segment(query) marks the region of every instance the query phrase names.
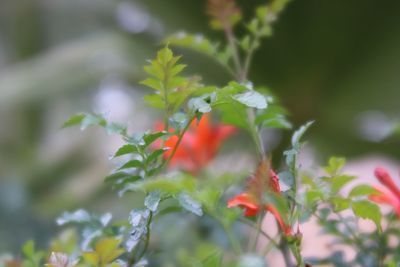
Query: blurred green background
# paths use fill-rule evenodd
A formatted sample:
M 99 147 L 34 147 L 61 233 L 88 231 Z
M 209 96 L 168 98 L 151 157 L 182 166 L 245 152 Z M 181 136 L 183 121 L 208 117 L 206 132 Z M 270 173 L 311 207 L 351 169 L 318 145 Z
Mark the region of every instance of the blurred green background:
M 205 0 L 139 0 L 0 0 L 0 251 L 17 251 L 25 240 L 32 238 L 43 244 L 57 229 L 53 219 L 64 210 L 81 207 L 100 212 L 111 209 L 116 215 L 126 216 L 125 212 L 137 204 L 129 196 L 121 202 L 109 188 L 101 182 L 111 167 L 108 158 L 120 141 L 113 136 L 109 137 L 100 130 L 92 129 L 82 133 L 75 129 L 59 130 L 62 123 L 70 116 L 81 111 L 95 111 L 103 113 L 113 121 L 128 122 L 131 130 L 142 130 L 153 127 L 150 118 L 157 116 L 142 104 L 142 97 L 146 90 L 137 84 L 144 76 L 142 69 L 146 59 L 153 57 L 162 39 L 172 33 L 183 30 L 190 33 L 202 33 L 215 41 L 222 40 L 221 33 L 210 31 L 205 13 Z M 290 119 L 297 125 L 311 119 L 317 120 L 309 138 L 322 163 L 328 155 L 340 155 L 351 158 L 370 153 L 380 153 L 396 158 L 400 157 L 399 141 L 394 138 L 386 138 L 400 118 L 400 1 L 390 0 L 294 0 L 276 24 L 274 36 L 263 43 L 255 58 L 250 77 L 255 85 L 267 85 L 277 94 L 291 113 Z M 230 77 L 221 67 L 210 59 L 191 51 L 177 49 L 189 66 L 188 72 L 203 76 L 203 82 L 223 85 Z M 239 0 L 246 19 L 250 17 L 254 8 L 266 1 Z M 283 133 L 281 147 L 285 147 L 290 133 Z

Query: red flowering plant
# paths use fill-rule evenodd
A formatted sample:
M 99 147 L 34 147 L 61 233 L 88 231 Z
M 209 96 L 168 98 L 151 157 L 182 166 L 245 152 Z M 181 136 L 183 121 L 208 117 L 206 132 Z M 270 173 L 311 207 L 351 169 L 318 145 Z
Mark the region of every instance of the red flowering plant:
M 99 266 L 194 266 L 215 267 L 226 266 L 249 267 L 267 266 L 266 256 L 276 251 L 282 253 L 283 263 L 286 267 L 326 264 L 337 266 L 381 266 L 385 263 L 392 264 L 399 260 L 399 254 L 388 241 L 389 234 L 400 235 L 394 227 L 396 220 L 387 216 L 388 225 L 382 230 L 379 203 L 389 204 L 400 215 L 400 192 L 386 171 L 377 168 L 375 175 L 388 191 L 367 185 L 357 185 L 346 195 L 343 188 L 356 177 L 340 173 L 345 159 L 331 158 L 324 169 L 326 174 L 320 177 L 300 168 L 297 158 L 303 143 L 302 138 L 313 122 L 306 123 L 293 132 L 288 149 L 281 156 L 273 155 L 280 163 L 273 167 L 270 160 L 272 152 L 267 153 L 262 134 L 272 128 L 289 130 L 293 127 L 286 117 L 287 113 L 270 90 L 251 83 L 248 76 L 252 59 L 262 40 L 272 35 L 272 24 L 288 4 L 289 0 L 273 0 L 256 9 L 255 16 L 244 26 L 245 36 L 236 36 L 235 29 L 243 22 L 240 9 L 234 0 L 209 0 L 207 8 L 212 28 L 223 31 L 226 41 L 218 45 L 203 37 L 187 34 L 172 35 L 165 40 L 166 46 L 158 51 L 155 59 L 149 60 L 144 69 L 148 76 L 140 83 L 154 92 L 143 98 L 150 106 L 159 110 L 163 121 L 151 130 L 139 133 L 130 133 L 126 127 L 108 121 L 100 114 L 81 113 L 69 119 L 63 126 L 81 125 L 82 130 L 94 124 L 104 127 L 108 133 L 120 134 L 125 143 L 115 153 L 113 157 L 121 162 L 105 180 L 123 197 L 128 193 L 143 198 L 143 204 L 133 210 L 121 221 L 113 221 L 111 213 L 93 215 L 84 210 L 63 213 L 57 220 L 58 225 L 74 225 L 82 231 L 79 245 L 68 245 L 64 237 L 55 240 L 47 254 L 35 250 L 33 242 L 28 242 L 23 249 L 23 261 L 10 260 L 7 266 L 44 266 L 80 266 L 84 267 Z M 204 85 L 198 76 L 183 75 L 186 66 L 170 47 L 183 47 L 198 51 L 217 61 L 233 77 L 222 86 Z M 237 142 L 241 137 L 252 141 L 251 161 L 241 173 L 227 170 L 223 175 L 204 171 L 216 157 L 220 148 L 228 137 Z M 305 257 L 302 252 L 303 235 L 300 225 L 315 218 L 324 231 L 335 238 L 331 245 L 334 250 L 326 257 Z M 270 212 L 278 227 L 278 235 L 272 236 L 263 229 L 262 220 Z M 366 233 L 357 228 L 359 218 L 371 220 L 376 226 L 373 233 Z M 347 259 L 338 244 L 356 249 L 356 258 Z M 273 261 L 269 266 L 282 266 Z M 262 237 L 267 243 L 258 242 Z M 72 244 L 78 238 L 71 238 Z

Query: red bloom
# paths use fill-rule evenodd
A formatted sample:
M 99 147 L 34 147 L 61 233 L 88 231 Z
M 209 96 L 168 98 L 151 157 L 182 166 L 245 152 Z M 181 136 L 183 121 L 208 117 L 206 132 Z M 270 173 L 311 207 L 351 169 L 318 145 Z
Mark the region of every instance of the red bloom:
M 269 191 L 280 194 L 279 178 L 273 170 L 269 168 L 269 162 L 266 160 L 262 160 L 258 167 L 256 172 L 254 176 L 249 179 L 247 186 L 247 191 L 236 196 L 228 201 L 227 206 L 229 208 L 238 206 L 244 209 L 244 216 L 254 216 L 263 210 L 271 212 L 277 221 L 281 229 L 286 236 L 292 235 L 292 231 L 291 226 L 286 223 L 282 216 L 274 206 L 269 204 L 262 204 L 262 194 Z
M 192 173 L 197 173 L 207 165 L 216 155 L 223 141 L 233 134 L 237 130 L 233 126 L 221 125 L 211 125 L 209 115 L 205 114 L 198 123 L 194 120 L 187 131 L 184 135 L 170 162 L 169 161 L 170 166 L 178 166 Z M 165 143 L 165 147 L 169 147 L 171 149 L 164 153 L 164 158 L 169 158 L 178 141 L 178 136 L 171 136 Z M 164 129 L 164 125 L 160 125 L 156 128 Z
M 388 190 L 375 186 L 377 193 L 370 195 L 369 199 L 375 202 L 380 203 L 391 205 L 400 219 L 400 191 L 387 171 L 383 168 L 377 166 L 374 173 L 379 182 L 387 188 Z

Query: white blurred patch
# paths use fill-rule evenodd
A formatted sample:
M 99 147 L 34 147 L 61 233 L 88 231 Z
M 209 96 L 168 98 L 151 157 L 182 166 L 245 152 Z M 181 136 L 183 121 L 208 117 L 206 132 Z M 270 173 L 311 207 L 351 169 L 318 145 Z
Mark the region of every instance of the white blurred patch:
M 396 122 L 383 113 L 379 111 L 367 111 L 360 114 L 356 119 L 356 124 L 359 135 L 363 138 L 369 141 L 375 142 L 379 142 L 383 140 L 389 136 L 393 131 L 396 126 Z
M 116 16 L 118 21 L 122 28 L 129 32 L 136 34 L 138 33 L 147 32 L 160 37 L 163 31 L 161 24 L 155 18 L 151 17 L 149 13 L 142 7 L 137 4 L 130 2 L 122 2 L 117 5 Z
M 100 85 L 99 90 L 94 99 L 94 110 L 98 113 L 102 114 L 109 120 L 113 122 L 122 123 L 126 123 L 133 112 L 135 107 L 135 103 L 132 98 L 132 94 L 128 92 L 133 92 L 132 88 L 126 84 L 124 80 L 118 77 L 112 76 L 108 76 L 104 78 Z

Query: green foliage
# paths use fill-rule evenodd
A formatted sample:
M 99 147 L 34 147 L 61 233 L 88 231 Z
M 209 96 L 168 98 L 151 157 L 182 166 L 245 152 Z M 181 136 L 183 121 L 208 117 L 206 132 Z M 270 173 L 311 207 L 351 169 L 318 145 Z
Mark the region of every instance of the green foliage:
M 180 205 L 185 209 L 197 215 L 197 216 L 201 216 L 203 215 L 203 211 L 201 207 L 201 204 L 192 198 L 189 194 L 185 193 L 182 193 L 177 196 Z
M 112 134 L 116 133 L 118 134 L 125 135 L 126 133 L 126 127 L 113 122 L 107 122 L 105 118 L 101 115 L 97 114 L 84 113 L 80 113 L 71 117 L 63 124 L 62 128 L 65 128 L 80 125 L 80 130 L 84 130 L 91 126 L 100 126 L 104 128 L 108 134 Z
M 167 47 L 165 47 L 158 52 L 156 59 L 149 61 L 149 65 L 145 66 L 145 71 L 151 76 L 140 83 L 157 91 L 152 95 L 145 96 L 145 100 L 150 106 L 163 109 L 170 115 L 177 111 L 185 101 L 199 86 L 198 82 L 199 78 L 195 77 L 191 78 L 185 78 L 179 75 L 184 69 L 186 65 L 178 63 L 180 56 L 174 56 L 172 50 Z
M 365 200 L 362 200 L 358 201 L 353 201 L 351 205 L 353 211 L 356 216 L 366 219 L 372 220 L 376 225 L 378 229 L 380 229 L 381 217 L 381 215 L 379 207 L 375 204 L 369 201 Z

